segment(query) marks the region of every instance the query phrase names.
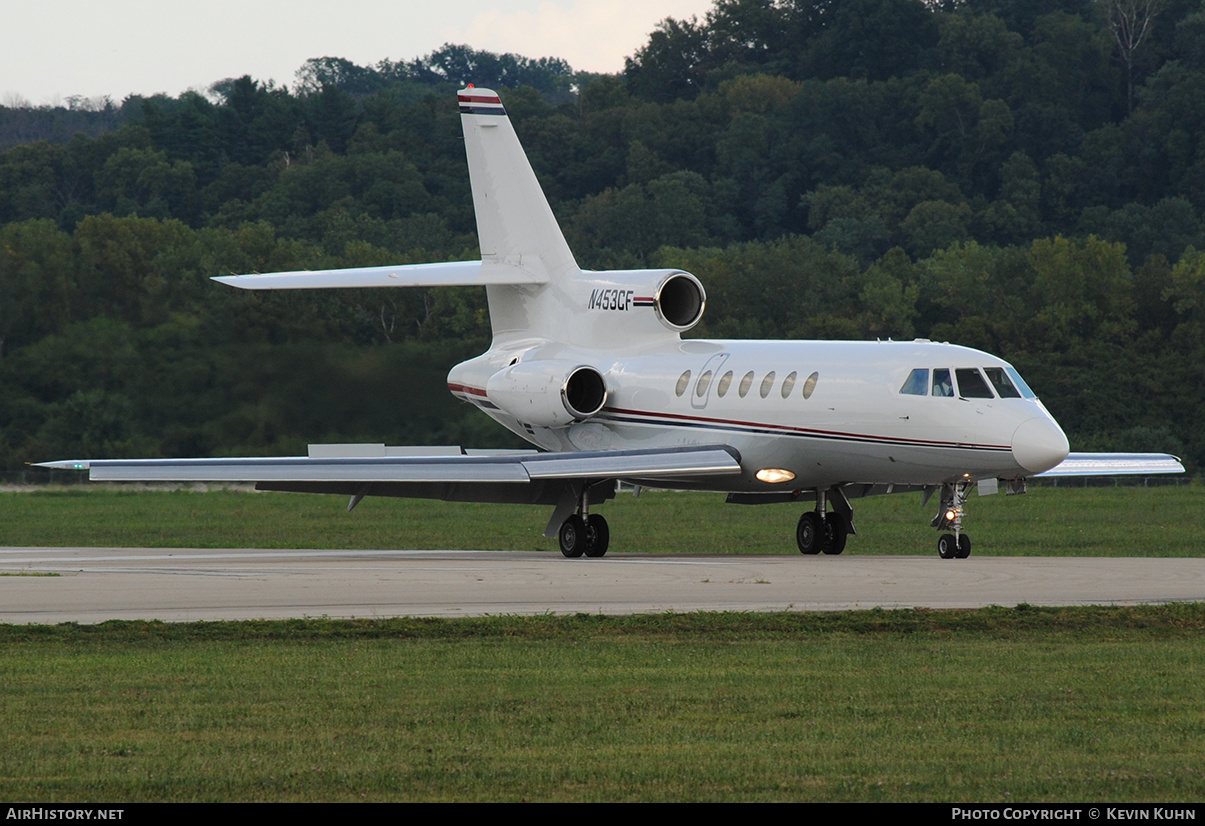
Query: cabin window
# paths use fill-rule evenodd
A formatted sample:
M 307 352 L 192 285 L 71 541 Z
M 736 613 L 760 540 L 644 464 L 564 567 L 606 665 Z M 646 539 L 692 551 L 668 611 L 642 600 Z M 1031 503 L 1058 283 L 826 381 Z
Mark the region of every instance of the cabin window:
M 730 386 L 733 376 L 733 371 L 728 371 L 722 376 L 717 384 L 717 393 L 720 398 L 725 396 Z
M 954 393 L 950 372 L 950 369 L 934 369 L 932 383 L 932 396 L 943 397 L 953 397 Z
M 814 391 L 818 380 L 818 372 L 813 372 L 805 381 L 803 385 L 802 392 L 803 397 L 805 400 L 810 398 Z
M 776 375 L 775 371 L 770 371 L 764 378 L 760 387 L 760 395 L 763 399 L 767 397 L 773 385 Z
M 1002 398 L 1020 398 L 1021 395 L 1012 383 L 1003 368 L 995 367 L 988 367 L 983 370 L 996 393 Z
M 781 391 L 781 395 L 783 399 L 788 398 L 792 391 L 796 381 L 797 373 L 793 371 L 784 379 Z
M 965 398 L 994 398 L 994 394 L 977 368 L 960 368 L 955 371 L 961 396 Z
M 697 383 L 695 391 L 696 397 L 701 398 L 705 396 L 712 380 L 712 371 L 709 370 L 702 374 Z
M 754 377 L 753 371 L 749 371 L 742 379 L 738 388 L 738 393 L 741 399 L 745 397 L 751 387 Z
M 920 368 L 912 370 L 904 384 L 900 390 L 900 394 L 924 396 L 928 394 L 928 383 L 929 373 L 928 369 Z
M 688 386 L 691 375 L 690 369 L 683 372 L 678 381 L 675 389 L 676 395 L 679 397 L 683 396 Z

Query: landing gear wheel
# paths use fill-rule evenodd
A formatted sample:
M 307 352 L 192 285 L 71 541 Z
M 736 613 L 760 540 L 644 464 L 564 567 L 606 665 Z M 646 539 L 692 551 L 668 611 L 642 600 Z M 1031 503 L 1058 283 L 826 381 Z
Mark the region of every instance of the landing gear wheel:
M 605 518 L 598 514 L 592 514 L 585 520 L 585 528 L 586 540 L 584 552 L 587 557 L 597 558 L 605 555 L 609 544 L 609 529 Z
M 827 532 L 819 514 L 813 511 L 803 513 L 797 526 L 797 542 L 800 552 L 807 555 L 814 555 L 819 553 L 822 548 Z
M 585 522 L 580 515 L 574 514 L 565 520 L 560 527 L 558 536 L 561 552 L 565 557 L 574 558 L 582 556 L 587 547 L 587 534 Z
M 971 541 L 968 535 L 964 533 L 958 536 L 956 558 L 963 559 L 969 557 L 971 550 Z
M 953 534 L 944 534 L 939 538 L 938 545 L 938 552 L 941 559 L 951 559 L 955 558 L 957 551 L 957 540 Z
M 831 512 L 824 517 L 825 537 L 823 552 L 827 555 L 839 555 L 844 550 L 848 533 L 845 519 L 839 513 Z

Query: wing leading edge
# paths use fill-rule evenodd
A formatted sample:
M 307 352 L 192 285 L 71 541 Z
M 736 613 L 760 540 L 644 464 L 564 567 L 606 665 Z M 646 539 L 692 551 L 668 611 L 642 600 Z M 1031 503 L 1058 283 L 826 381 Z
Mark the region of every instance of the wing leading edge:
M 722 446 L 693 446 L 673 448 L 556 453 L 524 453 L 504 455 L 447 455 L 433 456 L 229 458 L 201 459 L 71 460 L 40 463 L 44 468 L 88 470 L 92 481 L 280 482 L 340 483 L 523 484 L 545 480 L 591 480 L 611 478 L 673 479 L 734 474 L 741 470 L 735 450 Z

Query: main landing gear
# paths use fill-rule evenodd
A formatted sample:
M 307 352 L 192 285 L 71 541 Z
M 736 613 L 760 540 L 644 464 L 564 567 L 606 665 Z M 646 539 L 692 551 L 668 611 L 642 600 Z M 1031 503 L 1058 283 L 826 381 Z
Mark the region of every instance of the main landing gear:
M 817 491 L 815 510 L 803 513 L 797 525 L 796 538 L 800 552 L 807 555 L 814 555 L 822 552 L 827 555 L 839 555 L 845 548 L 849 533 L 856 533 L 852 526 L 852 509 L 844 495 L 837 488 L 829 491 Z M 833 510 L 826 513 L 826 503 L 832 504 Z
M 594 558 L 605 556 L 609 543 L 609 528 L 606 520 L 600 514 L 588 514 L 588 496 L 584 488 L 578 499 L 578 512 L 570 516 L 562 523 L 558 532 L 559 546 L 564 557 L 575 558 L 583 556 Z
M 574 558 L 584 556 L 598 558 L 605 554 L 609 544 L 609 529 L 605 518 L 597 514 L 592 514 L 584 517 L 579 514 L 573 514 L 561 525 L 558 535 L 561 552 L 565 557 Z
M 962 532 L 962 521 L 967 499 L 972 484 L 969 480 L 955 483 L 948 483 L 942 486 L 940 509 L 930 524 L 933 528 L 945 531 L 952 530 L 954 533 L 943 533 L 938 542 L 938 552 L 941 559 L 968 558 L 971 552 L 971 541 L 968 535 Z

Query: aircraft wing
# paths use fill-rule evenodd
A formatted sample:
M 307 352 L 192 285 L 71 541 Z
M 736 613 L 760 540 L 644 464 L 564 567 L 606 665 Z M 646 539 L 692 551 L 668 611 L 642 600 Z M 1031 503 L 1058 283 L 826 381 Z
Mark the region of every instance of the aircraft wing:
M 1169 454 L 1153 453 L 1070 453 L 1062 463 L 1047 471 L 1036 475 L 1040 477 L 1071 477 L 1184 473 L 1185 469 L 1178 458 Z
M 437 286 L 470 286 L 516 284 L 542 284 L 548 281 L 547 277 L 525 268 L 494 262 L 484 265 L 482 261 L 437 263 L 308 271 L 295 271 L 278 273 L 217 276 L 213 280 L 242 289 L 257 290 L 330 288 L 359 288 Z
M 259 458 L 70 460 L 39 463 L 43 468 L 88 470 L 92 481 L 176 481 L 221 482 L 366 484 L 389 483 L 446 485 L 451 484 L 520 485 L 547 480 L 594 480 L 612 478 L 670 479 L 735 474 L 742 469 L 732 449 L 722 446 L 692 446 L 651 449 L 547 453 L 529 452 L 438 455 L 352 456 L 322 456 Z

